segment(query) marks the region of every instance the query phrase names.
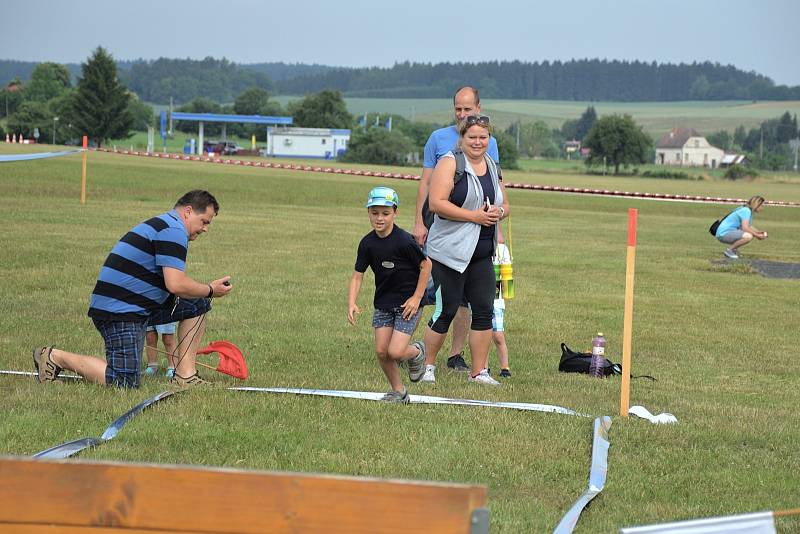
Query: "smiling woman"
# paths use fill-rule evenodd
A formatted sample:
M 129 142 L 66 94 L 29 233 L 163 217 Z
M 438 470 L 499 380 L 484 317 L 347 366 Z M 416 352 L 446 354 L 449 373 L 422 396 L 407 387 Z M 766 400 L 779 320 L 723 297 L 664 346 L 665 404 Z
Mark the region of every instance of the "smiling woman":
M 482 115 L 468 115 L 458 125 L 459 139 L 457 152 L 462 151 L 466 161 L 464 179 L 456 179 L 456 154 L 450 152 L 438 161 L 431 178 L 430 193 L 430 209 L 436 214 L 428 236 L 427 251 L 432 261 L 434 285 L 441 296 L 441 307 L 437 307 L 425 335 L 428 364 L 432 364 L 459 306 L 468 303 L 472 311 L 472 322 L 469 337 L 472 365 L 469 381 L 489 385 L 500 384 L 489 375 L 487 368 L 488 352 L 492 337 L 492 319 L 495 279 L 492 256 L 497 244 L 497 223 L 508 213 L 508 204 L 497 166 L 486 154 L 491 136 L 491 125 L 489 117 Z

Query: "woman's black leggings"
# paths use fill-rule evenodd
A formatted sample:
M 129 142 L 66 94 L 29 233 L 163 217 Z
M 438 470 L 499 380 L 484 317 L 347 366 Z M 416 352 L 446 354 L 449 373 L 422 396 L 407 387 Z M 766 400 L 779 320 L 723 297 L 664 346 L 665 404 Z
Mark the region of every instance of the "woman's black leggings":
M 480 331 L 491 330 L 492 326 L 493 303 L 495 294 L 495 275 L 491 257 L 487 257 L 471 261 L 463 274 L 432 259 L 432 275 L 436 292 L 436 307 L 429 324 L 432 330 L 440 334 L 446 334 L 459 307 L 465 299 L 470 305 L 472 314 L 471 330 Z

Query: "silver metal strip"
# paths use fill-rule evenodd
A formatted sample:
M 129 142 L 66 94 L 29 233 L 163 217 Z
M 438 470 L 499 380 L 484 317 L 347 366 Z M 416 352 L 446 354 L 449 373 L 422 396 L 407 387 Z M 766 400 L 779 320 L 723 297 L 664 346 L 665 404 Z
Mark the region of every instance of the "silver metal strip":
M 597 494 L 603 490 L 606 480 L 608 460 L 608 451 L 610 444 L 608 434 L 612 422 L 609 416 L 595 417 L 593 432 L 592 458 L 589 478 L 589 484 L 587 489 L 564 516 L 555 529 L 553 534 L 568 534 L 572 533 L 581 513 L 585 507 Z
M 33 455 L 33 458 L 54 459 L 62 459 L 70 457 L 84 450 L 98 445 L 114 438 L 125 425 L 129 421 L 145 409 L 162 400 L 171 396 L 177 392 L 174 391 L 165 391 L 155 396 L 145 400 L 138 404 L 133 408 L 112 422 L 106 429 L 100 438 L 90 437 L 78 439 L 55 446 L 39 452 Z

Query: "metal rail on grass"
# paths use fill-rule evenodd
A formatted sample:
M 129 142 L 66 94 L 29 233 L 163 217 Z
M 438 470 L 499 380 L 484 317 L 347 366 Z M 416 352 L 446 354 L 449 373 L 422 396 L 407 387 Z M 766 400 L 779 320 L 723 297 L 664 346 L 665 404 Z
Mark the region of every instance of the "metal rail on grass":
M 594 423 L 592 457 L 589 479 L 589 484 L 587 489 L 565 515 L 554 530 L 554 534 L 571 534 L 583 510 L 595 496 L 603 490 L 605 485 L 608 467 L 608 450 L 610 446 L 609 435 L 609 430 L 612 423 L 609 416 L 595 418 Z
M 169 397 L 176 393 L 175 391 L 165 391 L 141 402 L 131 409 L 116 419 L 110 424 L 99 438 L 95 437 L 82 438 L 61 444 L 39 452 L 33 455 L 34 458 L 47 459 L 61 459 L 70 457 L 85 449 L 93 447 L 110 440 L 114 438 L 129 421 L 145 409 L 164 399 Z

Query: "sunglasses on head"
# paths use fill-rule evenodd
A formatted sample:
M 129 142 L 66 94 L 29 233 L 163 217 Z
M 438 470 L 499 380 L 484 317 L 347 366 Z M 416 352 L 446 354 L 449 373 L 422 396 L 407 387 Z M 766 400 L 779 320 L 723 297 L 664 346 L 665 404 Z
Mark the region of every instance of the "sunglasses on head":
M 465 122 L 466 126 L 471 126 L 477 124 L 483 126 L 488 126 L 490 123 L 490 117 L 483 115 L 470 115 L 465 118 Z

